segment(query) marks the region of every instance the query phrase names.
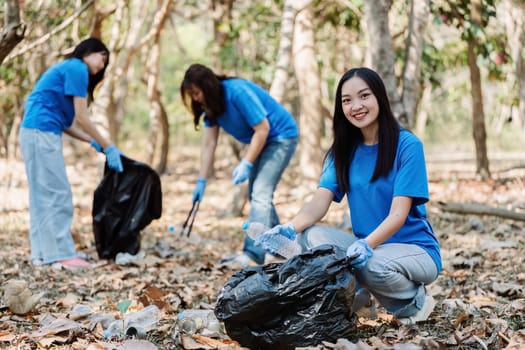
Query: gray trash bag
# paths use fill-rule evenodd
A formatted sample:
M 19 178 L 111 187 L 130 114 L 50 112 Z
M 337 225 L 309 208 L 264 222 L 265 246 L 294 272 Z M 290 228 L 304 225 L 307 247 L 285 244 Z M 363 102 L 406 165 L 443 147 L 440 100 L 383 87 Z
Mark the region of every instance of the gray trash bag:
M 350 311 L 355 293 L 355 279 L 345 251 L 340 247 L 329 245 L 322 245 L 295 257 L 283 263 L 273 263 L 262 266 L 248 267 L 236 272 L 225 284 L 218 295 L 215 310 L 216 317 L 223 322 L 228 336 L 242 345 L 251 349 L 292 349 L 296 347 L 315 346 L 324 341 L 336 342 L 340 338 L 349 338 L 356 337 L 356 317 Z

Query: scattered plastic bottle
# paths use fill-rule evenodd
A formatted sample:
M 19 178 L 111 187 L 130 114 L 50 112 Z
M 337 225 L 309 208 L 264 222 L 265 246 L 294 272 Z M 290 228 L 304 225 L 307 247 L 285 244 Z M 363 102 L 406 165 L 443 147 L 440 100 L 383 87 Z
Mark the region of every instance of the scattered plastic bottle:
M 124 319 L 126 328 L 133 327 L 142 329 L 146 331 L 153 329 L 160 319 L 160 310 L 154 303 L 142 309 L 134 312 L 127 315 Z
M 121 337 L 124 333 L 124 320 L 122 319 L 118 319 L 113 321 L 112 321 L 104 332 L 104 336 L 107 340 L 108 339 L 116 337 Z
M 140 310 L 128 314 L 122 319 L 115 320 L 109 324 L 108 328 L 104 331 L 104 335 L 107 339 L 115 337 L 120 337 L 124 335 L 142 335 L 154 328 L 160 319 L 160 310 L 156 305 L 152 304 Z
M 267 246 L 266 248 L 273 254 L 277 254 L 287 259 L 299 254 L 303 251 L 301 247 L 295 240 L 291 240 L 284 236 L 276 234 L 271 240 L 266 240 L 265 242 Z M 243 225 L 243 229 L 245 229 L 247 235 L 255 241 L 260 235 L 269 230 L 267 226 L 261 223 L 257 222 L 248 222 L 246 221 Z
M 177 320 L 180 330 L 184 333 L 190 334 L 194 334 L 203 329 L 207 329 L 211 331 L 220 332 L 222 328 L 219 320 L 215 316 L 213 310 L 192 309 L 184 310 L 177 315 Z

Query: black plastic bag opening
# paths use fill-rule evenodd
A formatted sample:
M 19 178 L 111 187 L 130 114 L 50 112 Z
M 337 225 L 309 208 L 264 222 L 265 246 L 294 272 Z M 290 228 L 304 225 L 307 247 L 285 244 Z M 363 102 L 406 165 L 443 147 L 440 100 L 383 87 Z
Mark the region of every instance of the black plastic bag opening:
M 292 349 L 296 347 L 315 346 L 324 341 L 336 342 L 340 338 L 349 338 L 356 337 L 356 316 L 351 313 L 351 307 L 355 293 L 355 279 L 344 250 L 340 247 L 329 245 L 322 245 L 280 264 L 275 263 L 262 266 L 244 268 L 232 276 L 221 289 L 216 302 L 215 315 L 224 323 L 227 334 L 242 345 L 251 349 Z
M 156 171 L 145 164 L 121 155 L 124 171 L 119 173 L 105 165 L 104 176 L 94 192 L 93 206 L 92 210 L 93 228 L 98 256 L 102 259 L 114 259 L 117 253 L 124 252 L 135 255 L 140 249 L 140 231 L 146 227 L 154 219 L 160 218 L 162 211 L 162 195 L 160 178 Z

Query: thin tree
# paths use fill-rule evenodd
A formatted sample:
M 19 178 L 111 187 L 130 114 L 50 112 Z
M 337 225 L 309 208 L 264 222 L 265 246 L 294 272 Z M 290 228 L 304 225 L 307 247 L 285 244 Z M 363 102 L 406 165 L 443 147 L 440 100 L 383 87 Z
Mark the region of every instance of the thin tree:
M 300 10 L 311 4 L 311 0 L 304 0 L 300 1 L 294 0 L 286 0 L 284 4 L 283 13 L 281 21 L 281 26 L 279 47 L 275 69 L 275 74 L 269 92 L 279 103 L 283 103 L 287 83 L 289 78 L 290 68 L 292 60 L 292 52 L 293 38 L 295 18 Z
M 323 115 L 321 85 L 319 69 L 316 58 L 314 26 L 313 21 L 313 12 L 311 6 L 307 6 L 296 15 L 293 45 L 293 54 L 295 75 L 298 82 L 301 108 L 299 123 L 300 129 L 299 147 L 300 161 L 300 165 L 304 179 L 311 181 L 317 180 L 320 174 L 322 154 L 321 142 Z
M 4 61 L 5 57 L 25 38 L 26 25 L 20 21 L 20 13 L 19 0 L 5 0 L 4 10 L 3 29 L 0 35 L 0 64 Z
M 472 129 L 476 150 L 476 172 L 482 179 L 486 179 L 490 178 L 489 162 L 487 156 L 485 118 L 483 103 L 483 97 L 480 68 L 477 63 L 477 54 L 476 50 L 479 43 L 477 36 L 472 31 L 467 41 L 468 49 L 468 64 L 470 72 L 472 107 Z M 481 28 L 482 22 L 482 0 L 471 0 L 470 5 L 470 15 L 474 30 Z
M 402 101 L 406 115 L 406 124 L 409 128 L 413 128 L 415 124 L 418 102 L 420 98 L 420 89 L 421 85 L 420 78 L 421 64 L 424 40 L 423 35 L 428 23 L 430 11 L 430 4 L 429 0 L 413 0 L 410 4 L 410 12 L 408 33 L 406 41 L 406 45 L 405 62 L 402 77 L 403 80 Z
M 498 15 L 500 15 L 506 29 L 510 51 L 514 66 L 518 88 L 517 95 L 519 101 L 518 108 L 518 119 L 512 121 L 521 128 L 525 128 L 525 64 L 523 54 L 525 47 L 525 3 L 521 0 L 504 0 L 501 7 L 498 10 Z
M 365 30 L 367 38 L 368 55 L 367 59 L 372 67 L 381 75 L 384 81 L 394 114 L 400 121 L 406 124 L 406 114 L 397 87 L 397 81 L 395 71 L 395 64 L 392 38 L 389 27 L 389 11 L 392 4 L 392 0 L 379 0 L 375 1 L 364 1 L 364 10 L 366 27 Z

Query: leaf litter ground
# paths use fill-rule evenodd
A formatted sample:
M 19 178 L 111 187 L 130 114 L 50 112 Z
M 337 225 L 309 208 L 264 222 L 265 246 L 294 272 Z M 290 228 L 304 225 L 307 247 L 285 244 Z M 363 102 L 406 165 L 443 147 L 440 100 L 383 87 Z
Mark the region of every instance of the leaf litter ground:
M 91 224 L 91 208 L 93 192 L 100 179 L 100 159 L 80 156 L 74 152 L 68 154 L 68 172 L 74 195 L 75 215 L 72 230 L 78 250 L 93 258 L 96 267 L 86 271 L 68 271 L 45 266 L 35 268 L 29 263 L 27 186 L 22 161 L 5 161 L 0 172 L 0 189 L 2 193 L 0 219 L 0 285 L 4 286 L 11 280 L 24 280 L 31 294 L 44 294 L 27 314 L 16 315 L 6 305 L 5 292 L 0 299 L 0 349 L 35 349 L 39 348 L 68 349 L 240 349 L 238 345 L 222 333 L 211 332 L 192 335 L 181 333 L 176 322 L 176 315 L 184 309 L 212 309 L 218 292 L 225 282 L 240 267 L 220 265 L 218 260 L 237 253 L 242 249 L 243 238 L 242 223 L 246 218 L 249 208 L 245 207 L 241 216 L 230 215 L 229 208 L 235 191 L 230 182 L 230 174 L 235 164 L 229 160 L 217 159 L 214 178 L 210 180 L 190 237 L 180 237 L 179 232 L 191 206 L 191 194 L 195 177 L 198 150 L 181 148 L 172 157 L 167 174 L 161 176 L 163 191 L 163 216 L 152 223 L 141 233 L 141 250 L 146 256 L 128 265 L 118 265 L 111 261 L 98 261 Z M 431 201 L 428 206 L 429 217 L 442 246 L 444 271 L 430 289 L 438 304 L 428 321 L 412 326 L 400 326 L 379 307 L 377 318 L 359 318 L 358 333 L 356 339 L 340 339 L 335 343 L 323 342 L 313 349 L 525 349 L 525 222 L 491 216 L 465 215 L 442 211 L 438 202 L 452 201 L 466 203 L 474 202 L 521 212 L 525 211 L 525 175 L 519 172 L 506 173 L 484 183 L 454 171 L 439 172 L 445 167 L 433 168 L 429 161 Z M 105 339 L 101 322 L 94 322 L 94 315 L 121 318 L 150 304 L 155 304 L 160 307 L 161 317 L 155 328 L 146 334 L 143 339 Z M 291 218 L 314 190 L 315 184 L 300 183 L 300 176 L 289 168 L 276 193 L 276 206 L 283 222 Z M 348 208 L 345 204 L 334 204 L 324 222 L 331 225 L 340 225 Z M 77 312 L 87 307 L 90 320 Z

